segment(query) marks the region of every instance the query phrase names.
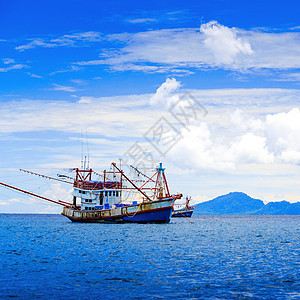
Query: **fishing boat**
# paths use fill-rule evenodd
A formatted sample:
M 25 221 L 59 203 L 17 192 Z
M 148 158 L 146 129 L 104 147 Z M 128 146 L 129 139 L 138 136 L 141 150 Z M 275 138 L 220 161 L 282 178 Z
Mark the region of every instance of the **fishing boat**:
M 189 204 L 191 200 L 191 197 L 186 197 L 186 202 L 184 207 L 181 206 L 183 205 L 174 205 L 174 209 L 172 213 L 172 217 L 191 217 L 196 206 L 190 206 Z
M 140 175 L 144 175 L 144 180 L 132 181 L 116 163 L 112 163 L 110 171 L 103 170 L 103 174 L 98 173 L 91 169 L 82 168 L 73 169 L 75 176 L 73 183 L 70 177 L 58 174 L 59 178 L 55 178 L 25 170 L 19 169 L 28 173 L 59 181 L 73 185 L 73 199 L 72 204 L 61 200 L 56 201 L 10 185 L 0 182 L 1 185 L 50 202 L 63 206 L 62 215 L 68 218 L 73 222 L 92 223 L 110 222 L 123 223 L 127 222 L 132 223 L 168 223 L 171 218 L 174 202 L 182 197 L 182 194 L 171 195 L 169 189 L 165 175 L 165 170 L 160 162 L 154 174 L 150 177 L 139 171 L 136 167 L 130 166 Z M 134 192 L 139 195 L 138 199 L 131 201 L 133 199 L 124 196 L 130 192 Z M 98 176 L 98 181 L 92 178 Z

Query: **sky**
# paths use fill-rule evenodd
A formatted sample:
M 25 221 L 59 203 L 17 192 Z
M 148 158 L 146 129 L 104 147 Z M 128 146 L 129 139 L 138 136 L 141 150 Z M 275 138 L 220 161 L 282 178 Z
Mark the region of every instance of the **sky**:
M 0 180 L 54 199 L 70 200 L 71 187 L 19 172 L 19 168 L 26 169 L 53 176 L 80 166 L 82 154 L 89 153 L 91 167 L 98 171 L 108 169 L 112 161 L 151 167 L 162 160 L 172 193 L 180 192 L 193 198 L 194 203 L 205 201 L 229 192 L 240 191 L 265 202 L 286 200 L 292 202 L 300 201 L 300 111 L 299 107 L 300 61 L 300 4 L 296 1 L 227 1 L 223 0 L 197 1 L 46 1 L 0 1 L 0 139 L 1 145 Z M 62 208 L 0 187 L 0 212 L 59 213 Z

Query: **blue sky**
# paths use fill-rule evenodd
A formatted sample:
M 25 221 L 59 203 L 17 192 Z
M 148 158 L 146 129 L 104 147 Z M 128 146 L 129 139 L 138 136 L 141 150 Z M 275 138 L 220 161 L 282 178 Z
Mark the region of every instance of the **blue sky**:
M 158 160 L 164 160 L 173 190 L 191 195 L 197 201 L 203 201 L 231 191 L 243 191 L 266 202 L 279 200 L 300 201 L 299 175 L 300 153 L 299 125 L 300 42 L 299 5 L 297 1 L 248 1 L 218 1 L 50 1 L 13 1 L 0 3 L 0 102 L 0 133 L 1 147 L 0 176 L 11 183 L 21 182 L 22 187 L 33 189 L 32 177 L 28 181 L 15 171 L 19 167 L 55 174 L 58 168 L 76 167 L 80 164 L 82 135 L 88 134 L 92 166 L 100 170 L 119 158 L 137 141 Z M 177 144 L 162 158 L 143 136 L 163 115 L 181 134 Z M 0 189 L 0 212 L 58 212 L 58 208 Z M 181 128 L 168 110 L 187 92 L 206 109 L 208 114 Z M 57 198 L 57 193 L 66 194 L 66 188 L 58 185 L 44 187 L 41 192 Z

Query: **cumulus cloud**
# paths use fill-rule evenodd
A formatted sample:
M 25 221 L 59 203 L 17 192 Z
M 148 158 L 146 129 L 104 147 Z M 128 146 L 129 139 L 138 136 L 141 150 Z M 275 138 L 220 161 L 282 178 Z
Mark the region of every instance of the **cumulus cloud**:
M 215 60 L 215 64 L 232 64 L 235 60 L 236 56 L 240 54 L 244 54 L 249 55 L 254 53 L 248 41 L 237 37 L 237 32 L 235 29 L 231 29 L 225 26 L 221 25 L 217 21 L 212 21 L 201 25 L 200 30 L 204 35 L 204 39 L 203 43 L 213 55 Z
M 266 138 L 261 136 L 254 135 L 251 131 L 242 136 L 235 139 L 231 142 L 231 147 L 227 150 L 229 155 L 236 164 L 239 163 L 272 163 L 274 160 L 274 156 L 272 152 L 271 154 L 267 148 Z
M 240 132 L 244 132 L 248 131 L 255 132 L 259 132 L 263 127 L 262 120 L 256 118 L 251 115 L 240 109 L 236 109 L 230 116 L 230 122 L 229 127 L 232 131 L 234 129 L 235 132 L 239 131 Z
M 212 133 L 208 126 L 208 123 L 202 122 L 197 126 L 190 126 L 188 131 L 182 131 L 183 137 L 178 143 L 170 152 L 169 156 L 168 156 L 173 163 L 178 164 L 180 163 L 181 168 L 185 169 L 192 169 L 197 170 L 201 169 L 212 170 L 232 170 L 234 167 L 234 162 L 227 158 L 225 158 L 222 154 L 222 158 L 220 157 L 220 153 L 224 153 L 224 148 L 222 144 L 218 144 L 214 143 Z
M 252 116 L 248 125 L 244 125 L 247 123 L 246 113 L 241 117 L 244 112 L 239 111 L 228 114 L 228 122 L 225 127 L 229 133 L 224 133 L 224 127 L 214 123 L 202 122 L 196 126 L 191 126 L 182 130 L 183 139 L 171 150 L 170 157 L 174 163 L 178 161 L 187 168 L 197 169 L 216 170 L 226 172 L 235 170 L 238 166 L 252 164 L 300 164 L 300 140 L 299 136 L 300 126 L 300 110 L 296 107 L 287 112 L 268 114 L 263 117 Z
M 165 82 L 157 89 L 155 94 L 150 98 L 150 104 L 153 105 L 162 104 L 162 106 L 166 107 L 170 107 L 170 105 L 178 101 L 179 97 L 177 93 L 181 85 L 180 81 L 179 83 L 175 78 L 167 78 Z
M 300 112 L 299 108 L 294 108 L 288 112 L 284 112 L 277 114 L 271 115 L 267 115 L 265 125 L 264 123 L 265 128 L 266 136 L 268 140 L 269 147 L 277 156 L 281 161 L 286 162 L 290 162 L 300 164 L 300 138 L 299 134 L 300 130 Z

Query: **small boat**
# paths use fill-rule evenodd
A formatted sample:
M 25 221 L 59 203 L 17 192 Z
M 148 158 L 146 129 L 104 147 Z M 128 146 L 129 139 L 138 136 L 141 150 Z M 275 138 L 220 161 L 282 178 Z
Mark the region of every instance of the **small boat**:
M 82 168 L 71 169 L 76 172 L 74 182 L 66 181 L 72 177 L 65 176 L 58 174 L 59 179 L 21 169 L 20 170 L 28 173 L 63 182 L 68 183 L 73 185 L 73 203 L 61 201 L 56 201 L 0 182 L 1 185 L 63 206 L 62 215 L 68 218 L 73 222 L 90 223 L 102 223 L 107 222 L 126 223 L 168 223 L 171 218 L 174 202 L 182 197 L 182 194 L 171 195 L 167 183 L 162 163 L 156 168 L 156 172 L 150 177 L 137 170 L 137 168 L 130 166 L 140 175 L 142 175 L 147 179 L 143 180 L 136 180 L 137 184 L 132 180 L 113 162 L 112 167 L 110 171 L 103 170 L 103 174 L 98 173 L 91 169 Z M 138 200 L 133 201 L 125 195 L 133 191 L 140 196 Z M 95 175 L 102 180 L 92 180 Z M 79 204 L 77 200 L 81 200 Z
M 174 209 L 172 215 L 172 217 L 191 217 L 196 206 L 189 206 L 190 200 L 191 202 L 191 197 L 186 197 L 186 203 L 184 207 L 181 206 L 183 205 L 174 205 Z

